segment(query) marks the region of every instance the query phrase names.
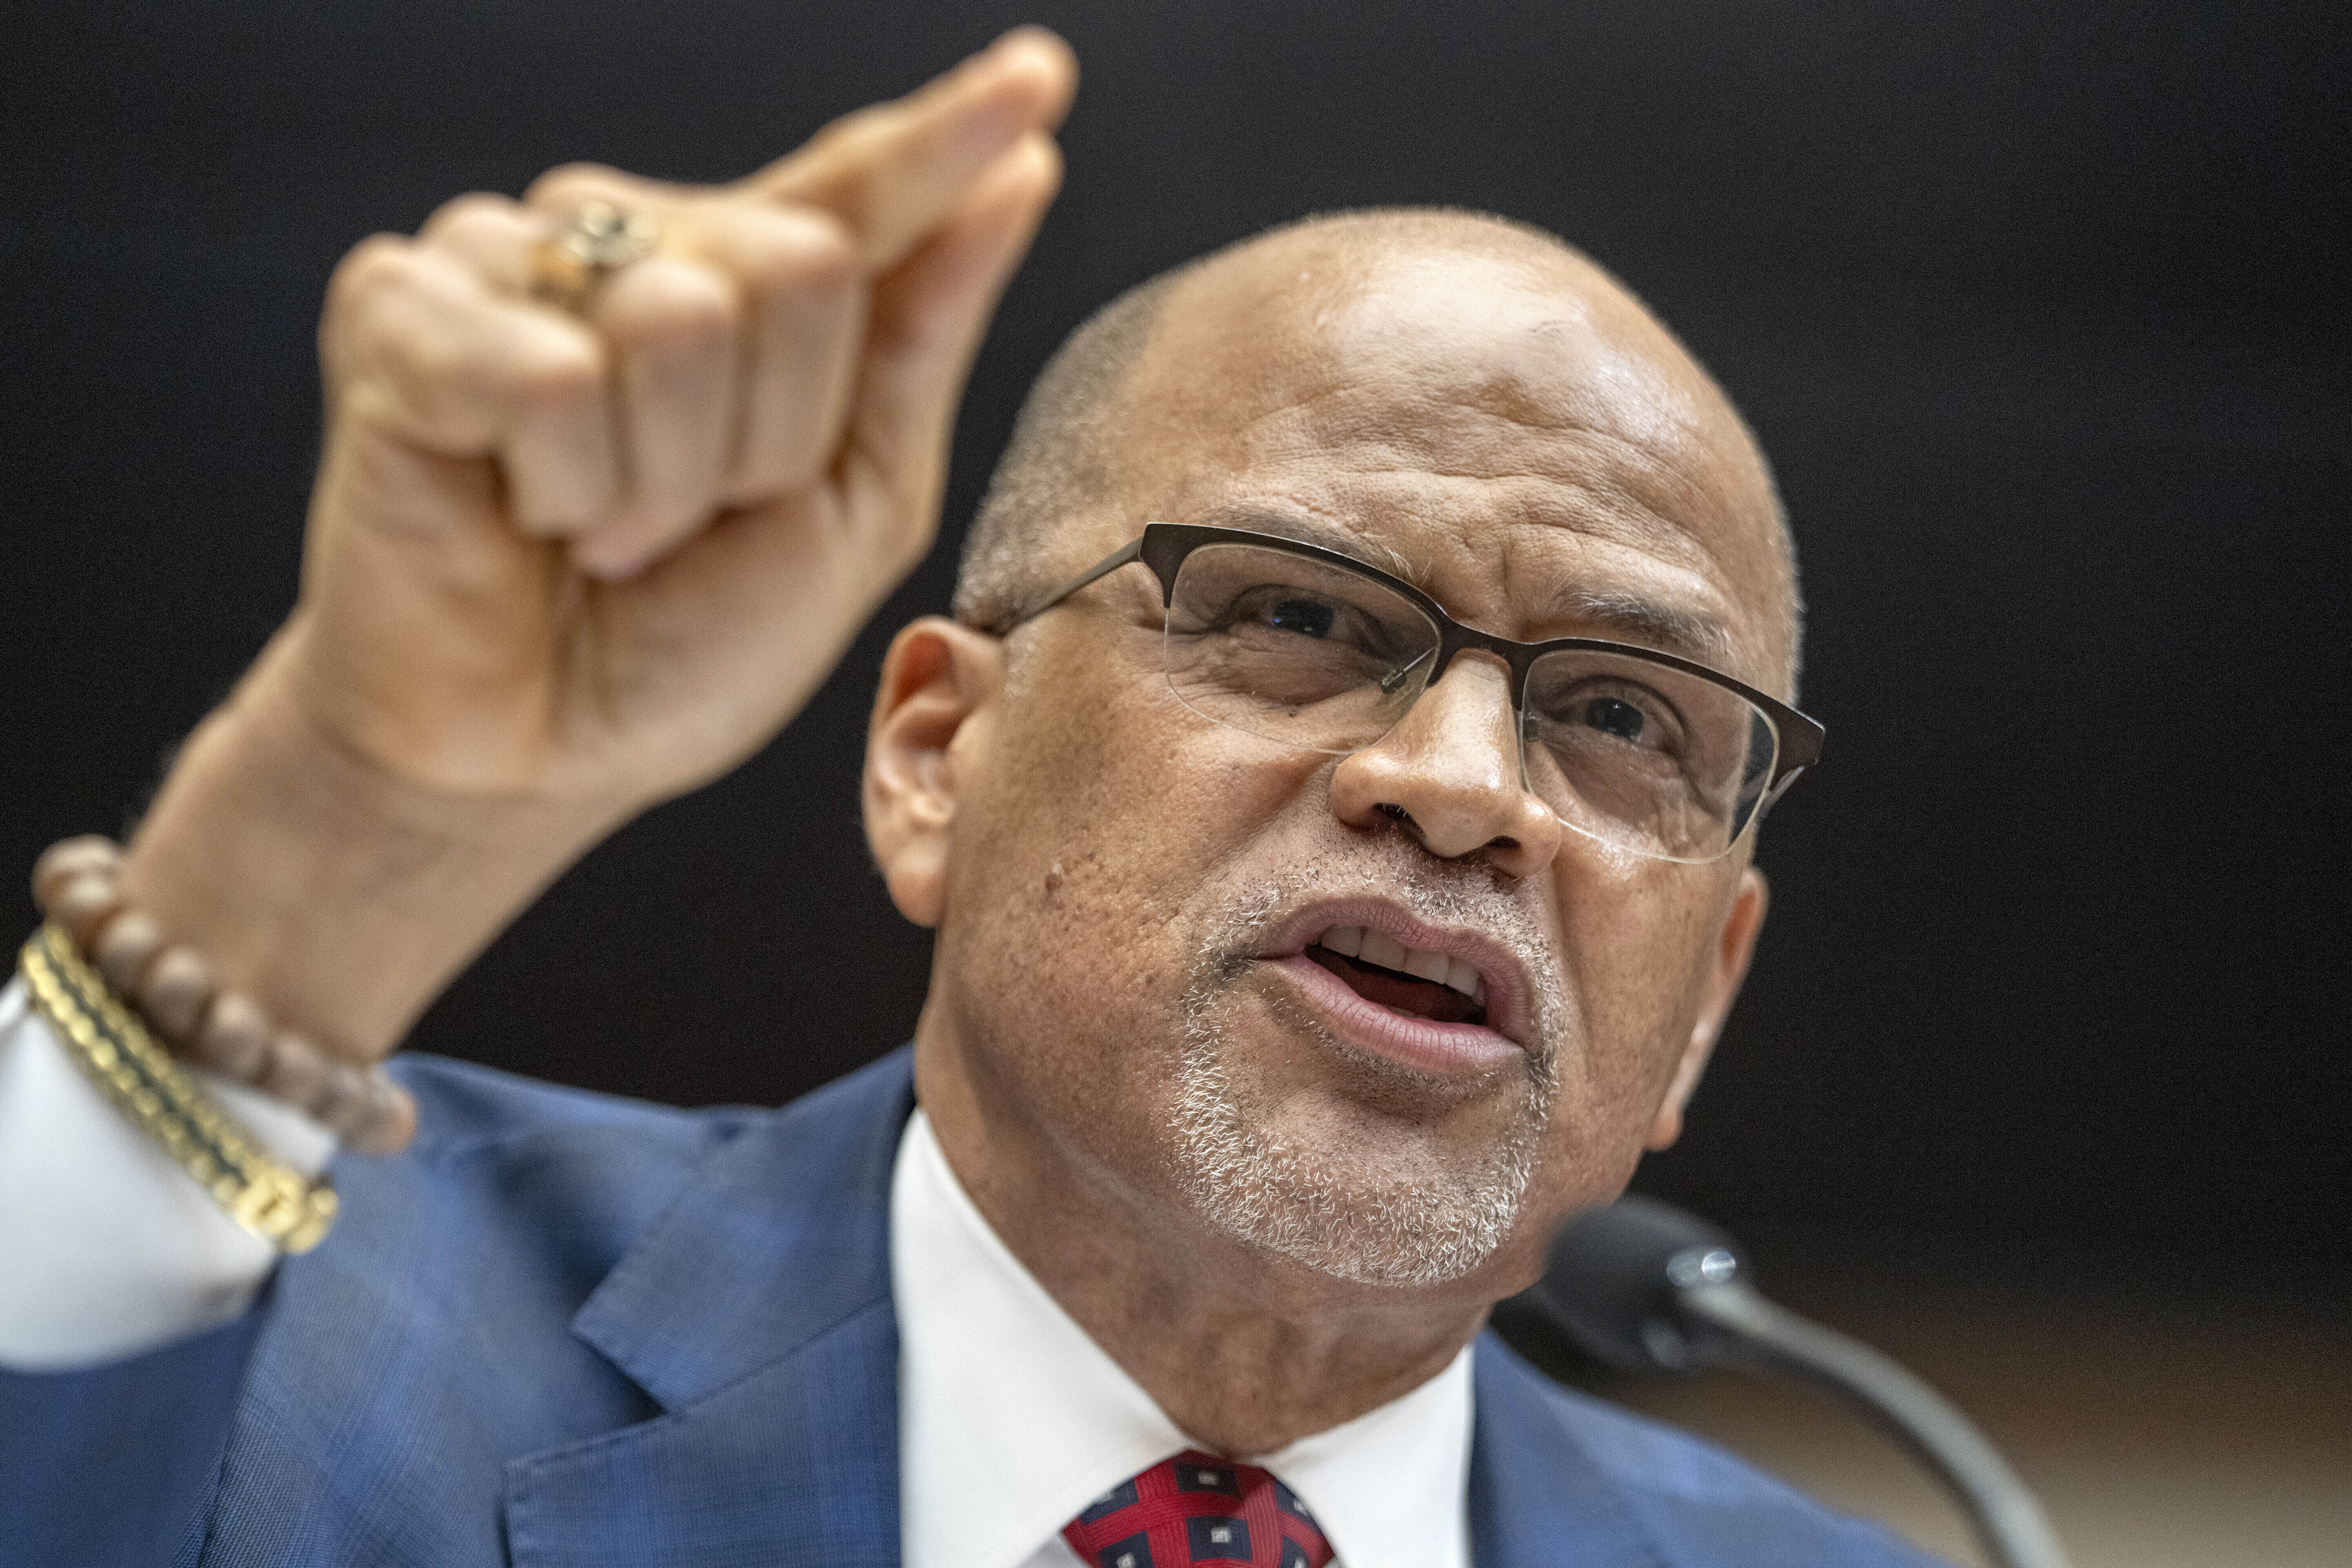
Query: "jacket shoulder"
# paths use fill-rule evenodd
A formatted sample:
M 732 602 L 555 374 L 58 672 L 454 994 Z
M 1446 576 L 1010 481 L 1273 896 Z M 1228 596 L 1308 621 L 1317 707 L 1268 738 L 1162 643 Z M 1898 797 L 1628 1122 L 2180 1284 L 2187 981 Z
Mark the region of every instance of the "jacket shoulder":
M 1546 1471 L 1555 1484 L 1580 1471 L 1590 1494 L 1606 1498 L 1617 1522 L 1647 1547 L 1646 1560 L 1673 1568 L 1948 1568 L 1875 1523 L 1843 1515 L 1701 1438 L 1558 1384 L 1534 1369 L 1490 1332 L 1478 1344 L 1478 1418 L 1482 1448 L 1501 1445 L 1514 1456 L 1507 1465 L 1529 1484 L 1540 1484 Z M 1498 1500 L 1507 1510 L 1517 1500 Z
M 770 1108 L 681 1109 L 560 1086 L 447 1058 L 411 1054 L 393 1058 L 393 1073 L 417 1100 L 419 1134 L 408 1151 L 390 1158 L 340 1154 L 330 1168 L 344 1210 L 334 1232 L 317 1251 L 282 1266 L 279 1279 L 299 1299 L 330 1277 L 378 1275 L 384 1301 L 415 1311 L 448 1300 L 440 1279 L 458 1297 L 496 1289 L 502 1279 L 533 1300 L 530 1319 L 501 1313 L 503 1325 L 567 1337 L 567 1319 L 643 1231 L 687 1188 L 711 1157 L 746 1133 L 791 1113 Z
M 414 1152 L 428 1159 L 460 1154 L 487 1144 L 540 1134 L 610 1133 L 684 1150 L 703 1144 L 714 1132 L 723 1135 L 773 1111 L 759 1108 L 730 1107 L 691 1110 L 551 1083 L 467 1062 L 420 1053 L 394 1057 L 390 1070 L 419 1100 L 419 1131 Z
M 658 1415 L 657 1401 L 575 1327 L 581 1310 L 625 1257 L 737 1150 L 816 1136 L 856 1113 L 838 1083 L 785 1108 L 686 1110 L 555 1086 L 440 1058 L 397 1057 L 392 1070 L 418 1100 L 421 1132 L 410 1151 L 387 1158 L 340 1155 L 331 1167 L 344 1213 L 317 1249 L 280 1265 L 217 1476 L 206 1560 L 298 1563 L 386 1560 L 457 1563 L 502 1561 L 502 1474 L 518 1458 L 612 1434 Z M 771 1211 L 798 1215 L 822 1203 L 822 1194 L 780 1190 L 761 1194 Z

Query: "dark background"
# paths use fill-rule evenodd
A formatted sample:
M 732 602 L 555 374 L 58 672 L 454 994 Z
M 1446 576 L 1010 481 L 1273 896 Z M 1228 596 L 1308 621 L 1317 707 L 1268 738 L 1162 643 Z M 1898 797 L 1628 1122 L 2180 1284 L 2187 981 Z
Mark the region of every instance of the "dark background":
M 1639 1178 L 1788 1253 L 2035 1275 L 2341 1288 L 2352 1090 L 2344 1031 L 2347 397 L 2343 91 L 2326 6 L 1987 4 L 1074 5 L 415 0 L 368 7 L 267 4 L 12 8 L 0 69 L 0 868 L 70 831 L 117 827 L 290 604 L 317 423 L 312 323 L 332 261 L 368 231 L 413 228 L 444 197 L 585 156 L 676 178 L 730 177 L 793 146 L 831 115 L 905 89 L 1021 18 L 1063 29 L 1087 73 L 1066 140 L 1071 176 L 981 361 L 959 433 L 945 539 L 794 729 L 732 779 L 640 821 L 572 872 L 430 1015 L 415 1044 L 570 1081 L 687 1102 L 784 1099 L 899 1042 L 919 1004 L 929 939 L 897 920 L 865 858 L 854 783 L 869 684 L 887 629 L 947 600 L 955 542 L 1027 381 L 1060 336 L 1120 288 L 1214 244 L 1316 208 L 1421 201 L 1491 208 L 1559 230 L 1633 282 L 1722 378 L 1774 458 L 1799 531 L 1811 622 L 1804 699 L 1832 731 L 1827 759 L 1774 816 L 1761 854 L 1777 892 L 1759 960 L 1684 1144 Z

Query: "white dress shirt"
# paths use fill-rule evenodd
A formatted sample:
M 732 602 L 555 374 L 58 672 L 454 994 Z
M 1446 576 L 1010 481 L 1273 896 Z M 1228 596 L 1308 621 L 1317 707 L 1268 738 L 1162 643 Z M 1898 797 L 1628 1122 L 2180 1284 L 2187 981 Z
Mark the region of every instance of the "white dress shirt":
M 900 1331 L 900 1434 L 903 1561 L 913 1568 L 1068 1568 L 1078 1562 L 1059 1531 L 1104 1491 L 1195 1443 L 1063 1310 L 989 1227 L 949 1168 L 923 1112 L 917 1110 L 900 1144 L 892 1179 L 890 1265 Z M 1468 1568 L 1466 1491 L 1471 1426 L 1470 1352 L 1465 1348 L 1440 1374 L 1390 1404 L 1253 1462 L 1271 1470 L 1306 1502 L 1343 1568 Z
M 898 1321 L 902 1549 L 908 1568 L 1071 1568 L 1079 1562 L 1058 1531 L 1098 1495 L 1195 1442 L 1066 1314 L 987 1226 L 950 1169 L 919 1109 L 903 1136 L 892 1175 L 890 1268 Z M 0 1366 L 52 1371 L 140 1352 L 227 1321 L 245 1310 L 274 1265 L 275 1253 L 226 1219 L 197 1186 L 86 1082 L 15 983 L 0 994 Z M 1466 1491 L 1471 1422 L 1470 1352 L 1465 1349 L 1437 1376 L 1385 1406 L 1254 1461 L 1274 1472 L 1307 1504 L 1343 1568 L 1468 1568 Z M 240 1087 L 211 1079 L 208 1086 L 283 1158 L 314 1173 L 333 1151 L 332 1137 L 308 1118 Z
M 245 1310 L 275 1262 L 276 1250 L 230 1220 L 193 1180 L 89 1084 L 27 1001 L 19 978 L 0 991 L 0 1365 L 28 1372 L 55 1371 L 132 1355 L 230 1321 Z M 194 1075 L 283 1160 L 314 1175 L 335 1150 L 333 1136 L 303 1114 L 246 1088 L 198 1071 Z

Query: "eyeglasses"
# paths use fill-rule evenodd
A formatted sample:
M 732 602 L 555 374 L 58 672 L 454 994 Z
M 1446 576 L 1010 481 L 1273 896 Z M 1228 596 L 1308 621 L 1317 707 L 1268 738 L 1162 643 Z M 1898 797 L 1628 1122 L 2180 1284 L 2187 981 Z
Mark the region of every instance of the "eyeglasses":
M 1162 662 L 1172 692 L 1187 708 L 1219 723 L 1301 750 L 1344 755 L 1378 743 L 1463 650 L 1486 651 L 1508 667 L 1522 784 L 1574 831 L 1639 855 L 1687 864 L 1721 858 L 1819 754 L 1826 732 L 1818 722 L 1764 693 L 1696 662 L 1636 646 L 1576 637 L 1527 644 L 1490 635 L 1458 622 L 1414 586 L 1340 552 L 1276 535 L 1224 527 L 1149 522 L 1141 536 L 1053 591 L 1003 628 L 1008 633 L 1113 571 L 1140 560 L 1160 581 L 1166 616 Z

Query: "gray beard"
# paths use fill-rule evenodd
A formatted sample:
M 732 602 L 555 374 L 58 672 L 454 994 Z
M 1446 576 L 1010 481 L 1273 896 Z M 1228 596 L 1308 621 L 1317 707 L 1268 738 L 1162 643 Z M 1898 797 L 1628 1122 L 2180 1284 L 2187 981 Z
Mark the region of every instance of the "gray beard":
M 1556 1058 L 1569 1015 L 1547 942 L 1521 905 L 1495 891 L 1485 877 L 1432 876 L 1424 867 L 1363 880 L 1361 889 L 1395 899 L 1432 923 L 1474 924 L 1513 947 L 1536 982 L 1533 1029 L 1519 1114 L 1501 1138 L 1431 1184 L 1380 1176 L 1377 1157 L 1334 1160 L 1331 1152 L 1281 1141 L 1237 1089 L 1229 1067 L 1233 1051 L 1219 1014 L 1235 977 L 1248 966 L 1252 935 L 1314 894 L 1343 894 L 1359 877 L 1335 876 L 1310 866 L 1254 891 L 1203 952 L 1184 999 L 1184 1038 L 1172 1116 L 1176 1172 L 1201 1216 L 1226 1235 L 1350 1282 L 1399 1287 L 1432 1286 L 1460 1279 L 1486 1260 L 1510 1234 L 1539 1159 L 1556 1088 Z M 1354 1058 L 1365 1073 L 1420 1084 L 1419 1075 L 1329 1039 L 1333 1049 Z M 1354 854 L 1348 871 L 1371 870 Z

